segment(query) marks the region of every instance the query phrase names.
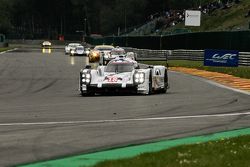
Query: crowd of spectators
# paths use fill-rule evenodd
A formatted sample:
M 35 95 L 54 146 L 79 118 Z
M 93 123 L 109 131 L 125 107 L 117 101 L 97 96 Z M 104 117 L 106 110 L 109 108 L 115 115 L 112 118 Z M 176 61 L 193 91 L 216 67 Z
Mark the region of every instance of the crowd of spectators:
M 149 20 L 151 21 L 156 20 L 155 28 L 153 29 L 151 33 L 157 32 L 161 29 L 165 29 L 169 27 L 174 26 L 177 24 L 185 21 L 185 9 L 183 10 L 170 10 L 168 9 L 161 13 L 156 13 L 149 16 Z M 235 4 L 239 4 L 240 2 L 240 0 L 217 0 L 204 5 L 201 5 L 197 8 L 193 8 L 190 10 L 199 10 L 201 11 L 203 15 L 210 15 L 216 10 L 225 10 L 230 8 Z M 250 16 L 250 10 L 246 16 L 246 17 Z
M 148 22 L 142 29 L 138 28 L 133 31 L 135 34 L 145 35 L 152 34 L 161 34 L 165 30 L 170 27 L 174 27 L 176 24 L 181 23 L 185 21 L 185 9 L 181 10 L 176 10 L 166 9 L 165 11 L 152 14 L 147 18 Z M 213 15 L 213 12 L 217 10 L 226 10 L 230 8 L 234 5 L 240 4 L 240 0 L 213 0 L 215 1 L 202 5 L 201 5 L 195 8 L 191 8 L 188 10 L 200 10 L 203 16 L 204 15 Z M 245 17 L 250 17 L 250 9 L 245 15 Z
M 248 11 L 245 16 L 245 17 L 249 17 L 250 15 L 250 10 L 248 10 Z

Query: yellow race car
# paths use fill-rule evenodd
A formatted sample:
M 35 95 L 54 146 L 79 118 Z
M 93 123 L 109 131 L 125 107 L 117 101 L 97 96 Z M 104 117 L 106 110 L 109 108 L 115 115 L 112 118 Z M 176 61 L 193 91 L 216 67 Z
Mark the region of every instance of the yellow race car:
M 108 55 L 112 52 L 110 51 L 115 47 L 111 45 L 98 45 L 92 50 L 91 50 L 88 56 L 89 56 L 89 62 L 92 63 L 99 62 L 100 60 L 101 56 Z

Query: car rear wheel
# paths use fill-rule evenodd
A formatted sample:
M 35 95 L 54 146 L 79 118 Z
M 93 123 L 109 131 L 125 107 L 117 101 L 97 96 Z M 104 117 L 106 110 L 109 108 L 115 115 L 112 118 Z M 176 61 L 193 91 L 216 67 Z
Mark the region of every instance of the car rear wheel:
M 149 78 L 148 89 L 148 93 L 149 95 L 153 93 L 152 82 L 152 70 L 150 70 Z
M 165 68 L 164 77 L 164 88 L 162 89 L 162 93 L 166 93 L 168 88 L 168 76 L 167 71 Z

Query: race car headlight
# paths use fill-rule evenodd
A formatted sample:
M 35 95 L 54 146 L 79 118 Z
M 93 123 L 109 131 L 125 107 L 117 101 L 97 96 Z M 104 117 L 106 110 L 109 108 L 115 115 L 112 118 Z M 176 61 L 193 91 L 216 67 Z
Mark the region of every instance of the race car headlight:
M 86 78 L 89 79 L 91 78 L 91 76 L 88 72 L 88 74 L 86 74 Z
M 91 74 L 89 73 L 82 73 L 81 77 L 82 75 L 82 83 L 88 85 L 86 84 L 90 84 L 91 80 Z
M 69 52 L 72 54 L 76 53 L 72 50 Z
M 89 84 L 90 83 L 90 79 L 86 79 L 86 83 Z
M 141 73 L 135 73 L 134 76 L 134 82 L 138 84 L 140 84 L 144 83 L 145 79 L 145 73 L 139 72 Z
M 108 55 L 104 55 L 104 58 L 107 59 L 110 57 Z

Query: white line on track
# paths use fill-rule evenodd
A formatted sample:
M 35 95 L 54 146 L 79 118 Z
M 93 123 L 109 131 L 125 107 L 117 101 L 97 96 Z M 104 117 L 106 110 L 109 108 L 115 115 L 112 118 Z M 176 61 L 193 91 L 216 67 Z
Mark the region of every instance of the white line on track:
M 70 121 L 52 122 L 39 122 L 21 123 L 1 123 L 0 126 L 21 126 L 38 125 L 50 125 L 71 124 L 75 124 L 94 123 L 110 123 L 129 122 L 148 121 L 152 121 L 167 120 L 186 119 L 203 118 L 222 117 L 227 117 L 242 116 L 246 116 L 250 115 L 250 112 L 246 112 L 242 113 L 236 113 L 220 114 L 202 115 L 184 116 L 163 117 L 142 118 L 126 119 L 108 120 L 101 120 L 83 121 Z
M 1 52 L 0 53 L 1 54 L 5 54 L 5 53 L 14 51 L 18 49 L 19 48 L 15 48 L 13 49 Z

